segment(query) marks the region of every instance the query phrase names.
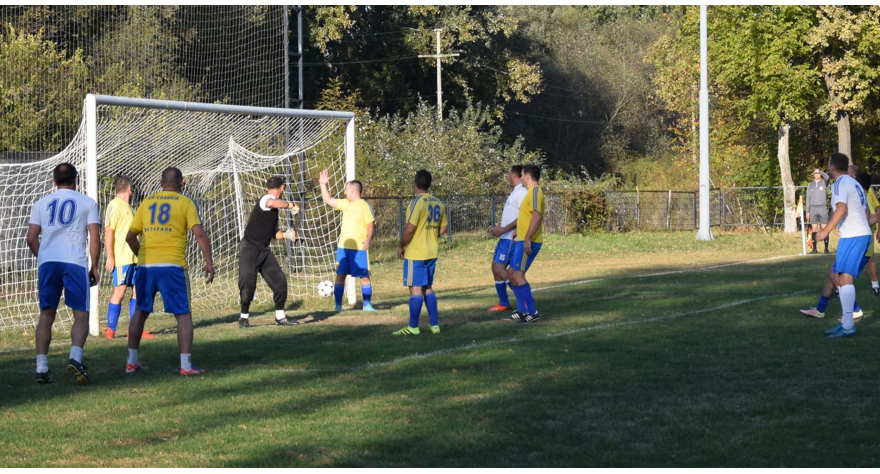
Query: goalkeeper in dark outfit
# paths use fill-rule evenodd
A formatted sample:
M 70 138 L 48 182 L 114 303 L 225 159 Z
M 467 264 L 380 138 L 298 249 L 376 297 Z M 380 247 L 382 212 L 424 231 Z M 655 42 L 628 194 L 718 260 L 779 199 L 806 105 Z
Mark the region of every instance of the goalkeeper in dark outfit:
M 280 199 L 284 191 L 283 180 L 277 176 L 267 180 L 267 193 L 258 200 L 251 213 L 240 246 L 239 273 L 239 284 L 241 308 L 239 327 L 249 327 L 249 309 L 255 293 L 258 273 L 262 276 L 272 291 L 275 308 L 275 325 L 293 326 L 299 323 L 287 318 L 284 311 L 287 295 L 287 278 L 271 250 L 270 245 L 273 239 L 296 241 L 296 231 L 279 229 L 279 209 L 288 209 L 295 213 L 299 212 L 299 205 Z

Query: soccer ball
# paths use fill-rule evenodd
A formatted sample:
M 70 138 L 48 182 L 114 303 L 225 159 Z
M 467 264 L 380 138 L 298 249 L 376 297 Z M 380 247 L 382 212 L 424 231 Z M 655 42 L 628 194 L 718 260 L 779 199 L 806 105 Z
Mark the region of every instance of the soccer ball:
M 327 297 L 331 296 L 334 292 L 334 286 L 329 280 L 324 280 L 319 283 L 317 289 L 319 296 L 323 297 Z

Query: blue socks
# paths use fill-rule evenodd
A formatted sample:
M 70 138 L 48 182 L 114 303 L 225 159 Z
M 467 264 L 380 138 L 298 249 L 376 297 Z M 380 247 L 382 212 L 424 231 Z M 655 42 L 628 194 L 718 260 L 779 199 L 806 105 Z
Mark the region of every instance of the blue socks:
M 526 283 L 527 284 L 521 286 L 521 290 L 526 299 L 526 306 L 529 313 L 536 314 L 537 310 L 535 305 L 530 284 Z
M 136 299 L 132 298 L 130 301 L 129 307 L 129 311 L 130 319 L 134 316 L 136 309 Z
M 334 288 L 334 291 L 335 303 L 337 306 L 341 306 L 344 292 L 344 284 L 336 284 Z
M 424 298 L 421 296 L 415 296 L 411 295 L 409 300 L 410 318 L 409 327 L 414 328 L 418 328 L 420 314 L 422 306 L 424 302 Z M 435 312 L 436 310 L 436 298 L 435 300 Z
M 857 301 L 854 301 L 854 307 L 853 312 L 859 312 L 861 309 L 858 304 Z
M 523 290 L 524 286 L 512 286 L 511 287 L 513 291 L 516 298 L 517 304 L 517 312 L 524 314 L 528 312 L 528 309 L 526 305 L 527 297 L 523 294 Z
M 429 317 L 430 321 L 430 325 L 435 326 L 439 325 L 438 317 L 437 296 L 432 292 L 425 294 L 425 304 Z
M 364 306 L 368 306 L 371 305 L 372 288 L 370 284 L 361 284 L 362 291 L 363 301 Z M 341 303 L 336 303 L 339 304 Z
M 109 303 L 108 307 L 107 316 L 107 324 L 108 328 L 114 331 L 116 330 L 121 309 L 121 305 L 117 304 Z
M 510 304 L 507 292 L 507 286 L 509 282 L 503 281 L 496 281 L 495 284 L 496 291 L 498 295 L 499 299 L 499 304 L 502 306 L 510 306 Z
M 816 307 L 817 312 L 825 313 L 830 299 L 824 296 L 821 296 L 819 302 Z

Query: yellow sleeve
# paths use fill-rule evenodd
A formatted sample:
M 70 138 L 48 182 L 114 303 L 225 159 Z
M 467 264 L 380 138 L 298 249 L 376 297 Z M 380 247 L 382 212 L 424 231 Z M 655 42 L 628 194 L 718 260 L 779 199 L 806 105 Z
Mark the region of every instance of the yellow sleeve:
M 336 202 L 336 209 L 340 211 L 343 211 L 349 207 L 350 203 L 351 202 L 346 199 L 337 199 Z
M 198 209 L 196 205 L 193 201 L 189 200 L 188 205 L 186 219 L 187 217 L 187 229 L 190 230 L 193 226 L 202 224 L 199 216 Z
M 129 228 L 129 231 L 136 234 L 140 234 L 143 228 L 142 221 L 144 210 L 147 206 L 143 205 L 143 202 L 138 208 L 133 218 Z
M 424 202 L 421 198 L 416 198 L 414 202 L 411 204 L 411 208 L 409 217 L 407 222 L 416 226 L 418 226 L 421 216 L 424 211 Z
M 542 190 L 538 189 L 535 195 L 535 202 L 532 210 L 537 211 L 543 214 L 545 209 L 545 204 L 544 195 Z
M 368 203 L 365 201 L 367 208 L 368 212 L 365 213 L 365 220 L 366 224 L 369 224 L 375 222 L 374 212 L 372 206 Z
M 114 212 L 114 206 L 108 206 L 105 212 L 104 228 L 116 229 L 117 221 L 118 221 L 117 217 L 117 213 Z

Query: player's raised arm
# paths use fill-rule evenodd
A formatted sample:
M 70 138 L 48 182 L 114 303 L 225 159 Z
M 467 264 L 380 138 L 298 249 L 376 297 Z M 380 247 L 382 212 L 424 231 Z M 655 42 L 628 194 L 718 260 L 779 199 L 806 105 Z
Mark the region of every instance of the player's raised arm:
M 319 181 L 321 192 L 321 196 L 324 203 L 329 206 L 335 208 L 337 204 L 336 199 L 331 196 L 328 189 L 329 177 L 329 173 L 327 169 L 320 171 Z
M 214 273 L 212 253 L 211 243 L 206 232 L 200 224 L 195 224 L 191 229 L 196 238 L 201 251 L 206 262 L 204 272 L 205 270 L 206 283 L 211 283 L 214 278 Z

